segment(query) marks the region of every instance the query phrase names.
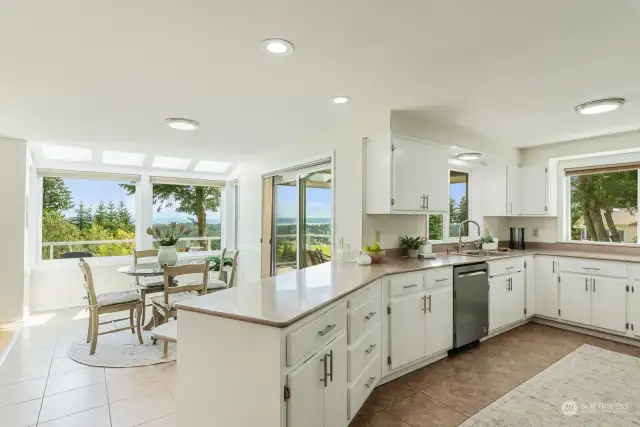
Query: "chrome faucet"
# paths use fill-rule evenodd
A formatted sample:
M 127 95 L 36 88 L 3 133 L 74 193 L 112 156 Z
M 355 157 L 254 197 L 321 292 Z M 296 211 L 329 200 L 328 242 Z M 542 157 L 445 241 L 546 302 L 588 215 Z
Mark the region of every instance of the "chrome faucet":
M 458 253 L 461 254 L 462 252 L 463 243 L 462 242 L 462 238 L 463 226 L 468 223 L 472 223 L 476 225 L 478 229 L 478 237 L 479 235 L 480 237 L 481 233 L 480 225 L 476 222 L 472 220 L 465 220 L 460 223 L 459 228 Z

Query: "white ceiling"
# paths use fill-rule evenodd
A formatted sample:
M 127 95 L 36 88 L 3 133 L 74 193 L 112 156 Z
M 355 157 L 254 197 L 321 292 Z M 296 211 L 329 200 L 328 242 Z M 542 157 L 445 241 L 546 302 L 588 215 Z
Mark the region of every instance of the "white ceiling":
M 2 0 L 0 18 L 0 135 L 70 145 L 90 145 L 119 150 L 174 155 L 186 149 L 199 151 L 206 147 L 208 160 L 237 161 L 303 140 L 304 136 L 395 109 L 417 111 L 435 120 L 464 127 L 485 138 L 521 147 L 640 128 L 640 7 L 635 0 L 495 0 L 473 1 L 412 0 L 302 0 L 197 0 L 97 1 L 75 0 Z M 629 101 L 622 110 L 600 116 L 581 116 L 573 112 L 574 106 L 591 99 L 622 95 Z M 269 58 L 258 49 L 261 40 L 271 37 L 285 37 L 296 46 L 293 56 Z M 166 117 L 188 117 L 200 121 L 202 128 L 193 132 L 174 131 L 164 124 Z M 349 105 L 329 105 L 328 97 L 346 94 L 354 99 Z

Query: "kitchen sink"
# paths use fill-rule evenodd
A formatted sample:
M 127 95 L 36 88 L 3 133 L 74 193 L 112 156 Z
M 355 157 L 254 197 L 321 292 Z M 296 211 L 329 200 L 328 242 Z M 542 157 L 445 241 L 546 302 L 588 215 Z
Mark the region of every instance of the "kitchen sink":
M 478 250 L 473 250 L 471 251 L 463 251 L 462 255 L 474 256 L 481 257 L 499 257 L 507 255 L 509 253 L 496 251 Z

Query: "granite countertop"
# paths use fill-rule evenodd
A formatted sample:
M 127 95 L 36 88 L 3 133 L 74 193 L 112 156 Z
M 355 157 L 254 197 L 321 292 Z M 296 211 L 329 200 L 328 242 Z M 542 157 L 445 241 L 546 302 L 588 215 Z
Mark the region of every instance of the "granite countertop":
M 540 250 L 519 250 L 507 252 L 502 256 L 471 256 L 438 254 L 437 259 L 421 260 L 404 258 L 386 259 L 383 263 L 366 266 L 335 261 L 269 278 L 253 282 L 241 283 L 230 289 L 186 300 L 177 304 L 178 309 L 281 328 L 288 326 L 376 280 L 387 275 L 443 267 L 475 263 L 529 255 L 543 255 L 629 262 L 640 262 L 640 256 L 566 251 Z

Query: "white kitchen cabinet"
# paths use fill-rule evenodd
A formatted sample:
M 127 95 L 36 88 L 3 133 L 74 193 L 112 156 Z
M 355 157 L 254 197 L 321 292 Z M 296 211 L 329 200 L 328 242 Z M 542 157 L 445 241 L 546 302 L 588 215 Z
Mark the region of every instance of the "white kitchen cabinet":
M 626 311 L 627 289 L 628 279 L 592 276 L 591 279 L 591 325 L 613 331 L 626 332 Z
M 288 426 L 307 426 L 312 427 L 343 426 L 347 424 L 347 402 L 346 335 L 342 333 L 326 347 L 322 349 L 289 374 L 287 381 L 290 390 L 295 390 L 291 395 L 287 407 Z
M 562 273 L 560 284 L 560 318 L 564 320 L 588 325 L 591 324 L 591 279 L 588 275 Z
M 548 163 L 536 163 L 532 164 L 522 165 L 520 169 L 520 215 L 546 215 L 548 211 L 549 183 L 548 176 Z
M 508 325 L 508 306 L 509 300 L 510 276 L 501 276 L 489 279 L 489 333 Z
M 449 286 L 444 288 L 436 289 L 426 294 L 427 298 L 427 309 L 425 323 L 425 356 L 429 356 L 452 348 L 453 344 L 453 288 Z
M 558 287 L 558 261 L 555 257 L 541 256 L 535 256 L 536 300 L 536 314 L 552 318 L 558 318 L 559 304 L 558 300 L 559 296 Z
M 397 368 L 406 364 L 424 357 L 425 345 L 425 302 L 426 296 L 423 292 L 397 299 L 390 300 L 390 326 L 389 330 L 391 369 Z
M 535 260 L 531 255 L 530 257 L 525 258 L 525 285 L 526 289 L 525 296 L 525 307 L 526 311 L 525 314 L 527 318 L 531 317 L 535 314 L 536 304 L 535 300 L 536 292 Z
M 492 165 L 485 168 L 482 178 L 483 185 L 482 196 L 482 211 L 484 216 L 505 216 L 507 213 L 506 207 L 507 203 L 507 188 L 506 184 L 507 176 L 507 171 L 505 166 L 499 165 Z
M 517 165 L 507 165 L 506 182 L 506 193 L 507 197 L 506 202 L 506 207 L 507 215 L 520 215 L 520 204 L 521 196 L 520 181 L 521 179 L 520 174 L 520 170 Z
M 366 205 L 368 214 L 423 214 L 427 212 L 447 212 L 449 208 L 448 189 L 448 152 L 446 147 L 411 138 L 387 134 L 368 138 L 366 146 Z
M 489 278 L 490 295 L 489 293 L 489 331 L 492 332 L 503 327 L 524 319 L 525 297 L 525 275 L 523 271 L 518 273 Z

